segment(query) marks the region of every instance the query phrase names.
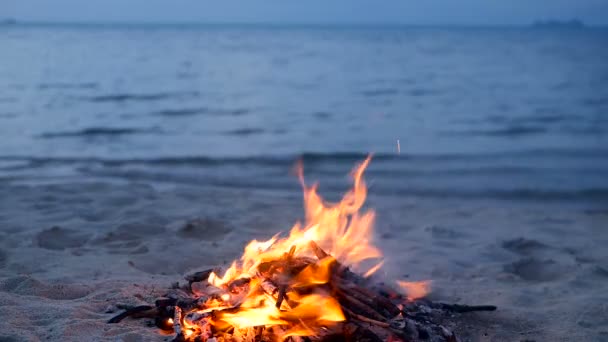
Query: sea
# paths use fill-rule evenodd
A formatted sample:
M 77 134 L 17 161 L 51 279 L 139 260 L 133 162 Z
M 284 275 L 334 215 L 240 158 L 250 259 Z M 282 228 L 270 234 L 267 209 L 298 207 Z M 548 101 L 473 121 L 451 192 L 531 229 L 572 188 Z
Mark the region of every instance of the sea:
M 291 171 L 295 161 L 301 159 L 310 180 L 322 179 L 324 189 L 340 188 L 352 166 L 370 154 L 374 155 L 368 176 L 374 192 L 387 195 L 438 198 L 608 203 L 608 28 L 563 29 L 514 27 L 455 27 L 185 24 L 181 25 L 123 24 L 17 24 L 0 26 L 0 182 L 63 182 L 99 180 L 278 190 L 291 189 L 298 184 Z

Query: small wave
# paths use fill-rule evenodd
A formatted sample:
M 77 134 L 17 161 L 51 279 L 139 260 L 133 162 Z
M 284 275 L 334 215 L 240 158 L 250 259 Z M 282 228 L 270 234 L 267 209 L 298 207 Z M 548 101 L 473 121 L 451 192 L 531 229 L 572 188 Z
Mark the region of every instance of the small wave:
M 79 83 L 66 83 L 58 82 L 56 83 L 42 83 L 38 85 L 39 90 L 40 89 L 94 89 L 98 87 L 98 83 L 93 82 Z
M 214 156 L 184 156 L 145 158 L 107 158 L 85 157 L 46 157 L 12 156 L 8 155 L 0 156 L 0 161 L 30 161 L 38 164 L 53 163 L 69 164 L 82 163 L 97 163 L 109 165 L 138 164 L 164 164 L 168 165 L 181 164 L 187 165 L 222 164 L 230 163 L 234 164 L 249 163 L 273 165 L 279 164 L 283 165 L 292 163 L 296 160 L 300 159 L 307 163 L 331 161 L 351 165 L 366 158 L 370 154 L 363 152 L 305 152 L 296 154 L 212 157 Z M 595 159 L 603 161 L 608 159 L 608 150 L 598 149 L 529 149 L 529 150 L 488 153 L 466 154 L 455 153 L 451 154 L 416 154 L 372 153 L 374 163 L 389 161 L 400 161 L 408 163 L 442 161 L 492 161 L 504 158 L 540 158 Z M 156 129 L 129 129 L 124 134 L 146 133 L 156 131 Z M 107 128 L 94 128 L 70 133 L 76 133 L 91 130 L 95 131 L 99 130 L 103 132 Z
M 375 89 L 365 90 L 361 92 L 361 94 L 367 97 L 373 97 L 391 95 L 395 95 L 399 93 L 398 89 L 394 88 L 378 88 L 380 89 Z
M 565 134 L 578 135 L 586 136 L 593 135 L 603 135 L 607 133 L 608 133 L 608 127 L 592 126 L 590 127 L 563 127 L 558 131 L 565 133 Z
M 424 198 L 455 199 L 484 199 L 530 201 L 546 201 L 567 202 L 608 200 L 608 188 L 604 187 L 569 189 L 531 188 L 520 187 L 508 188 L 498 188 L 491 186 L 480 189 L 464 189 L 460 187 L 448 186 L 443 187 L 429 186 L 406 182 L 401 182 L 397 185 L 394 181 L 384 182 L 377 179 L 373 184 L 373 193 L 377 196 L 407 196 Z M 114 167 L 105 169 L 90 169 L 85 172 L 91 176 L 114 177 L 142 181 L 194 184 L 198 185 L 244 189 L 288 190 L 294 188 L 295 182 L 292 178 L 283 173 L 268 178 L 261 173 L 254 176 L 250 173 L 235 174 L 231 173 L 227 174 L 221 169 L 213 172 L 209 172 L 202 177 L 196 172 L 177 173 L 172 171 L 153 169 L 135 169 L 127 168 L 123 169 Z M 343 191 L 343 186 L 339 185 L 340 182 L 328 182 L 323 187 L 323 191 L 329 193 L 339 193 Z M 370 170 L 369 177 L 379 176 Z
M 139 94 L 124 93 L 103 95 L 87 97 L 83 98 L 92 102 L 116 102 L 139 101 L 156 101 L 169 99 L 176 98 L 182 99 L 183 98 L 196 97 L 200 96 L 200 92 L 163 92 L 159 93 Z
M 533 116 L 523 119 L 519 120 L 519 122 L 526 123 L 552 124 L 557 123 L 571 121 L 575 121 L 581 118 L 571 115 L 564 115 L 554 114 L 556 115 L 548 114 L 541 114 L 539 115 Z M 542 111 L 537 111 L 538 113 Z
M 245 136 L 256 135 L 261 134 L 265 132 L 265 130 L 261 128 L 242 128 L 240 129 L 232 130 L 224 132 L 224 134 L 232 135 Z
M 313 116 L 320 119 L 327 119 L 331 117 L 331 113 L 322 111 L 318 111 L 313 113 Z
M 583 120 L 580 116 L 568 114 L 560 114 L 559 110 L 550 108 L 537 108 L 534 115 L 523 117 L 515 117 L 504 115 L 490 115 L 483 118 L 475 119 L 458 119 L 451 121 L 455 123 L 474 124 L 481 124 L 504 125 L 511 125 L 515 128 L 522 127 L 526 128 L 535 127 L 538 125 L 546 125 L 570 122 L 579 122 Z
M 541 201 L 583 201 L 608 200 L 608 188 L 595 188 L 575 190 L 559 190 L 537 189 L 489 189 L 476 191 L 441 189 L 443 190 L 427 189 L 422 189 L 406 189 L 402 190 L 404 195 L 426 197 L 449 198 L 493 199 L 504 200 Z
M 39 137 L 44 138 L 55 138 L 78 137 L 112 136 L 129 135 L 133 134 L 152 133 L 157 133 L 160 131 L 157 129 L 149 129 L 127 128 L 117 128 L 95 127 L 74 131 L 54 132 L 49 132 L 40 134 Z
M 583 105 L 591 107 L 604 106 L 608 105 L 608 97 L 599 97 L 597 98 L 588 98 L 582 101 L 582 103 Z
M 547 124 L 552 124 L 566 122 L 576 122 L 586 119 L 560 107 L 550 106 L 541 106 L 533 108 L 534 113 L 529 115 L 521 116 L 504 115 L 500 121 L 495 122 L 499 123 L 515 125 L 533 125 L 538 124 L 542 125 Z
M 231 110 L 220 110 L 219 113 L 228 114 L 235 116 L 239 116 L 242 115 L 247 114 L 251 111 L 247 109 L 233 109 Z
M 198 108 L 192 108 L 172 109 L 168 109 L 162 110 L 157 112 L 158 115 L 167 116 L 190 116 L 209 113 L 208 112 L 208 108 L 202 107 Z
M 407 92 L 409 95 L 414 97 L 418 97 L 435 94 L 438 92 L 435 90 L 420 88 L 415 88 Z
M 543 127 L 529 126 L 511 126 L 503 128 L 496 129 L 478 130 L 454 131 L 445 132 L 448 134 L 463 135 L 486 136 L 503 136 L 510 137 L 530 135 L 545 133 L 547 132 L 547 129 Z
M 195 107 L 193 108 L 186 108 L 170 109 L 166 109 L 156 112 L 157 115 L 173 117 L 178 116 L 190 116 L 207 114 L 210 115 L 223 115 L 238 116 L 248 114 L 251 110 L 239 108 L 235 109 L 215 109 L 204 107 Z

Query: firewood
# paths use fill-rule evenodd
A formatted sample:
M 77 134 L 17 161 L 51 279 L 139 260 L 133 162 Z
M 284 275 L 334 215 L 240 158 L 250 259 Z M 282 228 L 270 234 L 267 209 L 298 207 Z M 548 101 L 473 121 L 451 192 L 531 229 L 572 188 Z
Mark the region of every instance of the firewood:
M 349 289 L 360 292 L 362 296 L 351 295 L 363 302 L 362 297 L 371 298 L 375 306 L 379 306 L 386 310 L 388 314 L 394 316 L 398 315 L 400 311 L 398 307 L 385 297 L 372 293 L 361 286 L 357 286 L 355 285 L 367 283 L 367 280 L 359 275 L 351 271 L 336 261 L 335 265 L 338 272 L 335 272 L 333 276 L 333 281 L 340 286 L 344 287 L 348 286 Z M 309 244 L 314 253 L 320 260 L 330 255 L 319 247 L 314 241 L 310 241 Z
M 164 330 L 173 330 L 175 334 L 174 342 L 197 341 L 220 342 L 256 342 L 276 339 L 287 328 L 282 326 L 240 328 L 228 327 L 218 332 L 212 322 L 219 317 L 218 312 L 238 313 L 240 304 L 233 302 L 251 290 L 262 292 L 274 298 L 276 307 L 280 309 L 283 303 L 287 302 L 287 309 L 298 307 L 298 302 L 289 300 L 288 293 L 292 291 L 301 296 L 321 292 L 330 293 L 338 302 L 346 318 L 344 322 L 317 330 L 316 335 L 304 337 L 289 337 L 290 342 L 326 342 L 335 341 L 378 342 L 388 340 L 411 342 L 418 341 L 441 342 L 459 342 L 455 334 L 439 323 L 447 313 L 462 313 L 476 311 L 491 311 L 497 308 L 490 305 L 472 306 L 457 304 L 434 303 L 425 299 L 410 301 L 385 284 L 372 282 L 332 259 L 332 275 L 327 284 L 313 284 L 303 287 L 289 288 L 294 279 L 305 267 L 317 263 L 316 259 L 305 257 L 294 257 L 296 247 L 292 248 L 279 259 L 261 263 L 254 277 L 258 284 L 259 289 L 249 289 L 252 279 L 247 277 L 239 278 L 219 287 L 204 283 L 212 270 L 202 271 L 186 277 L 190 284 L 185 289 L 173 288 L 165 296 L 156 300 L 155 306 L 124 307 L 125 311 L 109 320 L 109 323 L 116 323 L 127 317 L 140 318 L 154 318 L 156 326 Z M 315 243 L 310 241 L 310 248 L 319 260 L 332 257 Z M 200 283 L 197 292 L 193 292 L 190 285 L 196 282 Z M 306 327 L 305 321 L 289 320 L 290 324 L 301 324 Z M 213 308 L 223 301 L 230 306 Z M 231 300 L 223 299 L 230 295 Z M 397 303 L 404 306 L 398 308 Z M 173 322 L 171 327 L 169 317 Z
M 357 286 L 353 284 L 337 284 L 341 291 L 347 293 L 353 297 L 365 303 L 370 306 L 377 308 L 376 312 L 377 311 L 387 318 L 391 318 L 397 316 L 401 311 L 396 305 L 386 298 L 380 296 L 365 288 L 361 286 Z
M 386 322 L 375 320 L 362 315 L 360 315 L 348 309 L 343 307 L 343 310 L 347 313 L 350 318 L 363 322 L 378 326 L 384 328 L 390 328 L 390 324 Z
M 173 320 L 173 329 L 176 335 L 172 341 L 173 342 L 184 342 L 188 340 L 186 336 L 187 336 L 186 331 L 183 330 L 184 320 L 184 316 L 181 308 L 177 306 L 175 308 Z
M 158 314 L 157 309 L 151 306 L 147 305 L 138 306 L 129 308 L 120 314 L 113 317 L 107 323 L 118 323 L 122 321 L 125 317 L 142 318 L 146 317 L 153 318 Z
M 448 311 L 458 313 L 463 313 L 479 311 L 495 311 L 498 307 L 491 305 L 467 305 L 453 304 L 437 303 L 433 303 L 433 306 Z
M 278 294 L 277 298 L 276 305 L 275 305 L 277 309 L 280 309 L 283 301 L 286 297 L 287 285 L 280 285 L 279 287 Z
M 385 341 L 381 338 L 370 329 L 363 326 L 359 325 L 357 330 L 356 331 L 355 335 L 356 337 L 356 341 L 361 342 L 383 342 Z
M 355 312 L 379 321 L 385 321 L 387 317 L 385 317 L 380 314 L 372 307 L 366 304 L 347 293 L 342 291 L 338 290 L 336 292 L 342 306 L 347 308 Z
M 173 320 L 173 329 L 177 336 L 182 335 L 182 312 L 181 308 L 177 307 L 175 307 L 174 315 Z
M 157 308 L 162 307 L 173 306 L 177 303 L 177 299 L 173 298 L 160 298 L 155 301 L 155 305 Z
M 309 245 L 316 257 L 320 260 L 324 259 L 324 258 L 329 256 L 329 254 L 328 254 L 316 244 L 317 243 L 311 240 L 309 243 Z
M 279 289 L 277 285 L 275 285 L 273 281 L 269 279 L 265 279 L 261 281 L 260 286 L 266 294 L 267 294 L 274 297 L 278 292 Z
M 239 278 L 234 280 L 227 285 L 228 291 L 233 291 L 238 288 L 239 288 L 247 284 L 251 281 L 251 279 L 246 277 L 242 277 L 244 278 Z
M 196 272 L 186 275 L 184 278 L 190 283 L 196 282 L 205 281 L 209 278 L 209 275 L 213 272 L 217 272 L 220 270 L 217 268 L 210 268 L 212 269 L 208 269 L 201 271 Z

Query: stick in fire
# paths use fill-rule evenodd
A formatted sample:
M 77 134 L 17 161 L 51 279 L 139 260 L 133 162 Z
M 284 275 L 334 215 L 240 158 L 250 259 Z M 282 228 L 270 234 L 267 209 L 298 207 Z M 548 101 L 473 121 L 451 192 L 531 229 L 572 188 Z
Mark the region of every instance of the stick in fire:
M 170 290 L 165 297 L 156 301 L 156 305 L 131 308 L 108 321 L 116 324 L 127 317 L 140 318 L 154 318 L 157 327 L 176 333 L 175 341 L 270 341 L 288 339 L 295 341 L 328 341 L 337 338 L 348 341 L 459 341 L 445 321 L 453 313 L 496 310 L 495 306 L 471 306 L 437 303 L 413 297 L 422 297 L 425 293 L 403 294 L 385 285 L 376 284 L 369 278 L 358 275 L 371 273 L 381 266 L 378 264 L 366 272 L 362 265 L 366 261 L 380 259 L 381 253 L 371 242 L 374 211 L 361 211 L 367 192 L 362 173 L 370 162 L 369 157 L 353 171 L 354 187 L 337 203 L 327 203 L 316 193 L 316 186 L 309 187 L 305 184 L 300 167 L 299 174 L 303 188 L 306 219 L 303 224 L 295 224 L 287 238 L 274 237 L 266 242 L 253 241 L 246 247 L 240 262 L 236 262 L 220 277 L 217 269 L 197 272 L 186 277 L 188 284 L 180 288 Z

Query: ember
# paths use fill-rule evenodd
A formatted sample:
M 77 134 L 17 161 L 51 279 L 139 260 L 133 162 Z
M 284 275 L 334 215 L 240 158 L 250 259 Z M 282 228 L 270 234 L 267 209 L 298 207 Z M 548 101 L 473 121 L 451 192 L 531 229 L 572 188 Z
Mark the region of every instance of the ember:
M 371 281 L 369 277 L 382 266 L 382 252 L 371 243 L 374 211 L 361 211 L 368 191 L 362 175 L 370 161 L 369 157 L 352 172 L 354 184 L 338 203 L 326 203 L 317 193 L 317 185 L 309 187 L 305 184 L 301 167 L 297 168 L 303 189 L 306 219 L 293 227 L 288 237 L 281 238 L 277 235 L 267 241 L 261 242 L 254 240 L 247 245 L 240 260 L 235 262 L 221 276 L 218 270 L 207 270 L 187 276 L 188 285 L 172 289 L 165 298 L 158 299 L 154 306 L 142 306 L 131 308 L 111 319 L 109 323 L 116 323 L 129 316 L 154 318 L 157 327 L 176 333 L 175 341 L 269 341 L 289 339 L 296 341 L 316 341 L 332 339 L 362 341 L 457 341 L 456 336 L 445 326 L 439 323 L 447 313 L 486 310 L 495 310 L 494 306 L 469 306 L 434 303 L 422 299 L 428 292 L 429 282 L 397 282 L 401 291 L 396 291 L 387 285 Z

